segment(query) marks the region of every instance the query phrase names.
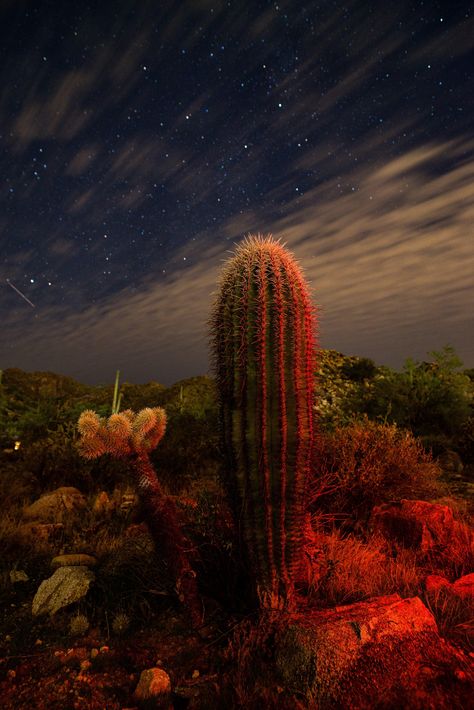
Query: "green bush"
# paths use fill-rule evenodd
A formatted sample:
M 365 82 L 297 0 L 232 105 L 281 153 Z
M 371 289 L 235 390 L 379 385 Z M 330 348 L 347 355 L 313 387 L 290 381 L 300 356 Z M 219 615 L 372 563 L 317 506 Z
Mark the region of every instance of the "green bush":
M 451 346 L 445 346 L 442 351 L 429 353 L 434 359 L 430 362 L 416 362 L 410 358 L 406 360 L 402 372 L 396 372 L 387 368 L 376 377 L 361 410 L 372 419 L 383 420 L 411 430 L 416 436 L 433 437 L 441 435 L 455 437 L 470 415 L 473 398 L 473 386 L 469 377 L 460 370 L 462 363 Z

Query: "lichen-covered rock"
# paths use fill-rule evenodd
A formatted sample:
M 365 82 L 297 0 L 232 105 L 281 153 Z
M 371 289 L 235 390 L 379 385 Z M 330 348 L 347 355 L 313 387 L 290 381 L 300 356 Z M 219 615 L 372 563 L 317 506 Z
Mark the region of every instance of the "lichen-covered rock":
M 44 494 L 24 510 L 23 514 L 26 519 L 32 519 L 44 522 L 60 523 L 69 516 L 74 513 L 79 513 L 87 507 L 87 502 L 85 497 L 77 488 L 71 487 L 61 487 L 53 491 Z
M 446 695 L 443 683 L 451 672 L 453 685 L 460 684 L 453 697 L 466 693 L 463 683 L 468 674 L 465 657 L 439 637 L 435 619 L 419 598 L 403 599 L 395 594 L 349 605 L 318 611 L 311 611 L 290 617 L 276 643 L 275 663 L 278 674 L 277 682 L 299 698 L 304 697 L 311 707 L 346 707 L 369 708 L 378 707 L 383 699 L 384 707 L 408 707 L 415 708 L 432 707 L 449 708 L 452 700 Z M 435 671 L 427 677 L 424 670 L 434 663 Z M 437 701 L 438 705 L 430 705 L 430 692 Z
M 466 525 L 454 519 L 453 512 L 448 506 L 420 500 L 412 500 L 402 499 L 402 500 L 381 505 L 373 508 L 371 524 L 375 531 L 380 533 L 386 538 L 400 543 L 406 547 L 418 550 L 425 554 L 434 551 L 438 553 L 449 549 L 467 545 L 474 549 L 474 534 Z
M 155 667 L 142 671 L 139 681 L 134 693 L 135 700 L 141 704 L 146 703 L 148 707 L 152 703 L 154 708 L 167 708 L 170 702 L 171 686 L 171 681 L 169 675 L 161 668 Z
M 88 567 L 95 566 L 97 562 L 96 558 L 88 554 L 76 553 L 71 554 L 65 554 L 54 557 L 51 562 L 51 566 L 54 568 L 61 567 L 71 567 L 84 566 Z
M 60 609 L 80 600 L 87 594 L 90 584 L 94 581 L 95 577 L 94 573 L 86 567 L 82 566 L 76 567 L 59 567 L 50 578 L 43 581 L 37 591 L 32 603 L 32 612 L 34 616 L 48 614 L 52 615 Z

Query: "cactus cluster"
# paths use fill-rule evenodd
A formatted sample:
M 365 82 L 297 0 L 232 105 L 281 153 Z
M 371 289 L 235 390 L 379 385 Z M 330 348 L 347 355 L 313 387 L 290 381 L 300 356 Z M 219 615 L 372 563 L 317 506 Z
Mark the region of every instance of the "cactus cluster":
M 123 458 L 135 453 L 149 452 L 155 448 L 163 436 L 166 428 L 166 414 L 164 409 L 157 407 L 155 408 L 145 408 L 136 414 L 129 409 L 119 413 L 114 413 L 107 419 L 99 417 L 97 413 L 92 410 L 85 410 L 80 416 L 78 423 L 78 430 L 82 437 L 78 445 L 81 453 L 85 458 L 94 459 L 106 453 L 118 458 Z
M 78 449 L 84 458 L 93 459 L 105 454 L 118 458 L 129 458 L 137 480 L 137 489 L 146 521 L 157 550 L 165 559 L 174 581 L 177 594 L 188 610 L 193 624 L 197 625 L 201 622 L 202 606 L 197 589 L 196 578 L 189 559 L 190 544 L 183 532 L 179 513 L 174 502 L 163 490 L 149 457 L 149 452 L 155 448 L 164 435 L 166 427 L 166 413 L 161 407 L 143 409 L 135 414 L 131 409 L 113 413 L 108 419 L 99 417 L 93 410 L 86 410 L 79 416 L 78 427 L 81 438 L 78 443 Z
M 259 603 L 265 608 L 291 608 L 294 601 L 294 578 L 301 561 L 303 518 L 303 499 L 313 440 L 313 397 L 315 358 L 315 311 L 301 270 L 291 254 L 278 241 L 258 235 L 246 239 L 225 266 L 211 318 L 212 354 L 218 387 L 224 451 L 226 455 L 225 479 L 255 579 Z

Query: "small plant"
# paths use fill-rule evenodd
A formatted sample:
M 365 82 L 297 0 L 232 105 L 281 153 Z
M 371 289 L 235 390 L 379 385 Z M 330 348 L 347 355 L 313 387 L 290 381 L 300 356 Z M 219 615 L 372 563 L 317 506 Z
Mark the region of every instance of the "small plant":
M 128 630 L 130 626 L 130 618 L 124 612 L 118 612 L 114 617 L 112 623 L 112 629 L 114 634 L 118 636 L 124 635 Z
M 113 414 L 107 419 L 99 417 L 93 410 L 85 410 L 79 418 L 78 427 L 81 438 L 78 444 L 79 449 L 84 458 L 93 459 L 105 454 L 131 461 L 137 481 L 137 489 L 147 521 L 149 529 L 155 543 L 156 548 L 165 558 L 175 582 L 176 590 L 180 599 L 186 606 L 194 623 L 199 625 L 201 617 L 201 605 L 198 594 L 195 574 L 189 562 L 189 543 L 183 533 L 177 508 L 173 500 L 164 492 L 148 455 L 157 445 L 163 436 L 166 428 L 166 413 L 161 407 L 143 409 L 137 413 L 129 410 Z
M 89 628 L 89 621 L 87 617 L 83 614 L 78 614 L 71 618 L 69 626 L 69 631 L 71 636 L 82 636 L 86 634 Z

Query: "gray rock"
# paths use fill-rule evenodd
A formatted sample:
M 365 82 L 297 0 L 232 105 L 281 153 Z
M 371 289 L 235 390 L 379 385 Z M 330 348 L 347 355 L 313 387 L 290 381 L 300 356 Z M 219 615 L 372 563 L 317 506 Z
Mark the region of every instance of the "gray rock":
M 60 609 L 83 598 L 87 594 L 90 584 L 94 581 L 95 577 L 94 572 L 83 566 L 77 566 L 75 567 L 61 567 L 57 569 L 51 577 L 43 581 L 37 591 L 32 603 L 32 612 L 34 616 L 48 614 L 52 615 Z

